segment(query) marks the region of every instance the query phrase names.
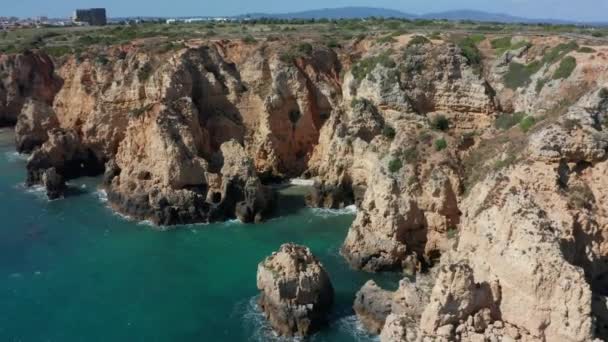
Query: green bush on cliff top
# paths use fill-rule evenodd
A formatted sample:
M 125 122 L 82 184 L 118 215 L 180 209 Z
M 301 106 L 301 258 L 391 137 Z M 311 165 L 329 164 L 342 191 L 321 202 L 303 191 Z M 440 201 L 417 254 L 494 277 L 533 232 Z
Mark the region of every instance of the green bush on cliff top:
M 572 56 L 568 56 L 561 60 L 559 67 L 556 70 L 553 76 L 553 79 L 565 79 L 569 77 L 575 69 L 577 65 L 576 59 Z

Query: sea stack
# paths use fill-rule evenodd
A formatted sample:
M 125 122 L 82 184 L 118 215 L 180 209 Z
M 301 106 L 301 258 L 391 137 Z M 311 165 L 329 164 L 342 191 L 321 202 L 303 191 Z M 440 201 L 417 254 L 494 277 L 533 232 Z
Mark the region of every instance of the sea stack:
M 327 321 L 327 316 L 333 302 L 334 290 L 326 271 L 320 262 L 315 258 L 307 247 L 290 244 L 284 244 L 275 252 L 258 265 L 257 280 L 257 287 L 261 292 L 259 300 L 259 304 L 276 333 L 282 336 L 307 336 L 319 330 Z

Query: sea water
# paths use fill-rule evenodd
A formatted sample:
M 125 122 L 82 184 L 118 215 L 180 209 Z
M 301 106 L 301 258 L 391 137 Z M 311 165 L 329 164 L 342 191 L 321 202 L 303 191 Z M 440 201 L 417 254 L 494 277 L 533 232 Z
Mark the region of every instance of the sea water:
M 26 189 L 24 185 L 26 157 L 15 153 L 12 131 L 4 129 L 0 131 L 0 341 L 232 341 L 281 341 L 272 332 L 257 307 L 256 270 L 259 262 L 288 241 L 307 245 L 325 266 L 334 284 L 336 299 L 329 327 L 312 337 L 311 341 L 372 341 L 378 338 L 365 334 L 351 309 L 355 293 L 366 281 L 373 278 L 387 288 L 397 288 L 398 276 L 376 276 L 351 270 L 339 254 L 339 249 L 354 218 L 354 208 L 337 211 L 310 209 L 304 206 L 301 187 L 291 187 L 281 190 L 279 217 L 258 225 L 245 225 L 235 221 L 215 224 L 186 226 L 164 231 L 113 213 L 106 205 L 104 193 L 98 190 L 99 178 L 81 179 L 69 182 L 70 195 L 63 199 L 48 202 L 42 189 Z

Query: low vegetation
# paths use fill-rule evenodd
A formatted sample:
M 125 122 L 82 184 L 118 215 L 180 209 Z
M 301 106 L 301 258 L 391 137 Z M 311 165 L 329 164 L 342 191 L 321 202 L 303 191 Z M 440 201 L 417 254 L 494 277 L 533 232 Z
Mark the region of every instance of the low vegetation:
M 448 145 L 446 140 L 444 138 L 440 138 L 440 139 L 435 140 L 434 146 L 436 151 L 441 151 L 447 148 Z
M 389 125 L 385 125 L 382 132 L 383 136 L 384 136 L 389 139 L 392 140 L 395 138 L 396 134 L 396 132 L 394 128 Z
M 498 38 L 491 41 L 492 48 L 496 50 L 497 54 L 502 54 L 507 51 L 519 49 L 530 44 L 526 41 L 521 40 L 515 43 L 511 42 L 513 41 L 512 37 L 501 37 L 503 38 Z
M 410 41 L 408 42 L 407 46 L 409 47 L 419 45 L 424 45 L 430 43 L 430 41 L 429 39 L 425 37 L 420 35 L 415 35 L 417 36 L 412 37 Z
M 468 62 L 474 69 L 479 71 L 481 67 L 482 57 L 480 52 L 477 46 L 477 40 L 474 38 L 477 36 L 470 36 L 463 39 L 458 42 L 458 45 L 461 50 L 461 54 L 466 58 Z
M 520 129 L 525 133 L 526 133 L 536 124 L 536 120 L 534 117 L 530 116 L 526 116 L 522 118 L 519 124 Z
M 557 80 L 558 79 L 565 79 L 569 77 L 575 69 L 577 65 L 576 59 L 572 56 L 568 56 L 564 58 L 561 61 L 559 66 L 554 73 L 553 78 L 553 79 Z
M 542 68 L 542 63 L 538 61 L 534 61 L 526 65 L 515 62 L 510 62 L 508 72 L 504 75 L 503 79 L 505 86 L 511 89 L 516 89 L 520 87 L 526 86 L 530 83 L 532 74 L 533 75 Z
M 434 117 L 431 122 L 431 127 L 436 130 L 441 131 L 445 131 L 449 130 L 450 126 L 450 124 L 449 119 L 448 119 L 443 115 L 439 115 L 435 117 Z
M 366 77 L 379 65 L 383 66 L 387 68 L 396 68 L 396 63 L 390 56 L 388 52 L 386 52 L 379 55 L 366 58 L 363 59 L 358 63 L 354 65 L 351 71 L 356 81 L 362 81 Z
M 403 162 L 398 158 L 394 158 L 389 161 L 388 168 L 389 172 L 394 173 L 400 171 L 403 166 Z
M 496 119 L 495 124 L 495 128 L 502 130 L 507 130 L 518 124 L 526 115 L 526 114 L 522 112 L 512 113 L 504 113 L 499 115 Z

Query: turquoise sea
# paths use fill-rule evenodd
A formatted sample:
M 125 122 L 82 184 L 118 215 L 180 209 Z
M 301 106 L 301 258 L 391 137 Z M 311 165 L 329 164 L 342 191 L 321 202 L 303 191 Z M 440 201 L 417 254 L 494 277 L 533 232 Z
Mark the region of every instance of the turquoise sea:
M 167 231 L 159 231 L 143 223 L 132 221 L 115 214 L 108 209 L 97 186 L 100 180 L 96 178 L 82 179 L 70 183 L 71 195 L 64 199 L 49 202 L 40 190 L 24 188 L 25 158 L 15 153 L 12 131 L 4 129 L 0 131 L 0 341 L 58 341 L 268 341 L 279 340 L 273 335 L 256 306 L 256 269 L 259 262 L 286 241 L 307 245 L 327 268 L 336 291 L 336 300 L 329 328 L 311 337 L 311 341 L 370 341 L 376 339 L 365 334 L 358 325 L 351 307 L 356 291 L 368 280 L 373 278 L 387 288 L 397 288 L 398 276 L 377 276 L 350 270 L 338 251 L 354 216 L 350 210 L 332 211 L 304 208 L 301 188 L 288 188 L 281 192 L 279 217 L 259 225 L 244 225 L 238 222 L 180 227 Z

